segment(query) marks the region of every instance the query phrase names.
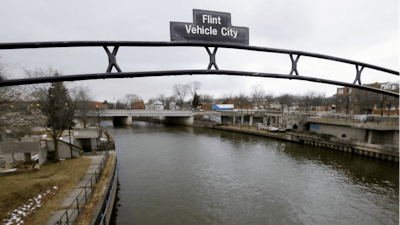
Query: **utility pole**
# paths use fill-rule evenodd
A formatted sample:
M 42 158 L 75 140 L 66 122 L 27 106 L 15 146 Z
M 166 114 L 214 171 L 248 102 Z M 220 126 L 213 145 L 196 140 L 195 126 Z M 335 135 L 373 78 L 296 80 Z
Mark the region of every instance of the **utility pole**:
M 69 140 L 70 150 L 71 158 L 73 158 L 72 148 L 71 139 L 71 127 L 69 127 Z
M 99 118 L 100 108 L 99 109 L 98 105 L 96 105 L 96 109 L 98 113 L 98 125 L 100 128 L 100 116 Z

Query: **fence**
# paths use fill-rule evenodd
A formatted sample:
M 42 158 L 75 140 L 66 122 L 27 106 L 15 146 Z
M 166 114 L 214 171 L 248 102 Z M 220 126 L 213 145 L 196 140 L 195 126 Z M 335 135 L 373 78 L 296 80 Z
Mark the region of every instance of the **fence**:
M 83 189 L 78 195 L 68 208 L 65 211 L 60 218 L 55 224 L 56 225 L 70 224 L 70 221 L 72 224 L 71 217 L 72 219 L 76 212 L 77 214 L 75 218 L 79 216 L 83 209 L 83 206 L 80 207 L 80 205 L 84 200 L 86 205 L 89 199 L 91 194 L 93 193 L 95 186 L 98 182 L 99 181 L 105 166 L 107 162 L 109 157 L 109 153 L 108 149 L 107 149 L 103 158 L 95 172 L 88 182 L 85 185 Z
M 373 123 L 381 125 L 399 125 L 399 118 L 397 117 L 386 117 L 376 116 L 356 115 L 321 115 L 323 116 L 315 117 L 316 119 L 320 119 L 336 121 L 342 121 L 356 123 Z
M 109 206 L 112 198 L 112 194 L 114 190 L 117 186 L 116 181 L 117 183 L 117 177 L 116 175 L 118 171 L 118 167 L 119 165 L 117 160 L 116 163 L 115 168 L 112 179 L 113 181 L 110 187 L 107 192 L 106 197 L 107 200 L 103 204 L 100 215 L 102 216 L 98 218 L 97 219 L 95 224 L 104 225 L 106 224 L 106 217 Z M 98 222 L 99 218 L 101 220 Z

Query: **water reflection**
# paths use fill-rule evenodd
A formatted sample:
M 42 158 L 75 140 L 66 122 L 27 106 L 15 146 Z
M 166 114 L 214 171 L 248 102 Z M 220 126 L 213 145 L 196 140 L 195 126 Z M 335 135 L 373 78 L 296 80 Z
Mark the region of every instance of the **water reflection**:
M 398 177 L 398 164 L 372 159 L 350 154 L 261 137 L 230 132 L 180 126 L 167 126 L 160 124 L 136 123 L 128 127 L 109 128 L 115 139 L 120 166 L 119 172 L 121 187 L 118 193 L 120 199 L 117 204 L 115 224 L 271 224 L 383 224 L 398 223 L 398 194 L 399 190 Z

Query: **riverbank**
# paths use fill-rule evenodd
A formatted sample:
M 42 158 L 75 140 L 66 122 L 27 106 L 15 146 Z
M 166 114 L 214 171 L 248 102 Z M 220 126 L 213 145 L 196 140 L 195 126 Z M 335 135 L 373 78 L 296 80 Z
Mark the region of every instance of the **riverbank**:
M 16 220 L 23 221 L 30 224 L 43 224 L 52 213 L 61 203 L 65 197 L 85 173 L 89 166 L 92 160 L 89 158 L 81 157 L 83 158 L 76 158 L 40 166 L 40 169 L 35 172 L 10 175 L 0 177 L 0 219 L 4 224 L 8 224 L 4 219 L 13 224 Z M 12 214 L 18 214 L 15 216 Z
M 59 222 L 63 224 L 65 223 L 82 224 L 96 224 L 91 221 L 98 221 L 98 218 L 107 213 L 107 210 L 102 210 L 105 202 L 110 199 L 105 196 L 109 196 L 110 184 L 114 177 L 115 178 L 117 173 L 116 164 L 116 151 L 110 151 L 103 155 L 90 156 L 93 160 L 86 172 L 70 191 L 62 203 L 54 208 L 55 210 L 47 220 L 45 224 L 50 225 L 56 224 Z M 112 211 L 113 204 L 107 209 Z M 112 186 L 116 186 L 116 182 L 112 182 Z M 104 224 L 108 224 L 109 218 L 108 216 L 106 223 Z M 115 193 L 111 196 L 115 199 Z
M 399 149 L 393 148 L 393 146 L 377 145 L 364 143 L 350 140 L 344 138 L 342 139 L 329 137 L 321 135 L 295 132 L 272 132 L 265 130 L 259 130 L 255 127 L 247 126 L 221 126 L 214 125 L 210 126 L 203 126 L 208 128 L 244 133 L 272 138 L 294 142 L 329 149 L 346 152 L 379 159 L 391 161 L 398 163 L 399 161 Z

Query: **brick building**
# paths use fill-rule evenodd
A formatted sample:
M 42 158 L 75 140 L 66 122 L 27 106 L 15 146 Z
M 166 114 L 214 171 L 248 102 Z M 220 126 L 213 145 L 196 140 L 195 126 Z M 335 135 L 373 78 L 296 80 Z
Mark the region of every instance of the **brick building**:
M 399 115 L 399 102 L 398 98 L 391 97 L 358 89 L 353 88 L 349 87 L 343 87 L 337 88 L 336 99 L 336 112 L 340 113 L 357 114 L 368 114 Z M 399 93 L 399 82 L 388 82 L 386 83 L 379 83 L 365 84 L 368 86 L 384 90 L 387 90 Z

